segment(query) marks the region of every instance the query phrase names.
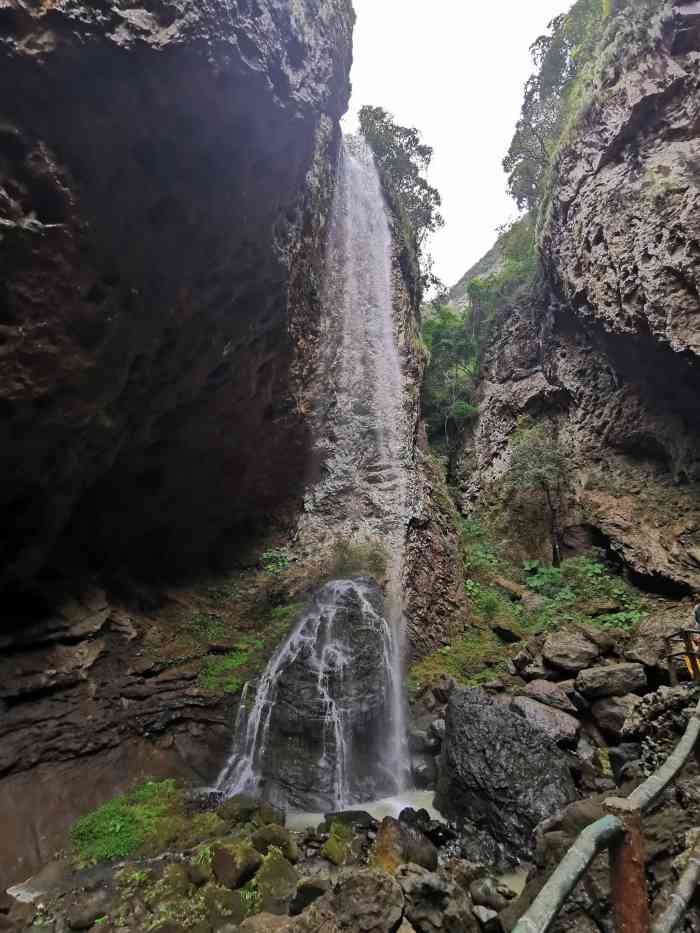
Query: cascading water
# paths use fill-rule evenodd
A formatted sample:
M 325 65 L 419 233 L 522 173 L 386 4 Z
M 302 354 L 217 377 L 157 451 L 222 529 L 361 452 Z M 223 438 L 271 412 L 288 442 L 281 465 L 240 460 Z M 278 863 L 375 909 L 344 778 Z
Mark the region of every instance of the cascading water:
M 253 789 L 284 805 L 331 808 L 402 791 L 408 776 L 402 669 L 404 634 L 402 586 L 412 443 L 393 314 L 393 243 L 387 211 L 372 154 L 362 140 L 344 140 L 328 239 L 323 302 L 324 316 L 325 393 L 315 415 L 315 447 L 319 473 L 307 494 L 301 536 L 328 543 L 339 538 L 381 542 L 388 556 L 384 599 L 372 580 L 334 580 L 319 591 L 313 604 L 267 666 L 248 710 L 248 687 L 242 698 L 233 752 L 219 778 L 217 787 L 228 794 Z

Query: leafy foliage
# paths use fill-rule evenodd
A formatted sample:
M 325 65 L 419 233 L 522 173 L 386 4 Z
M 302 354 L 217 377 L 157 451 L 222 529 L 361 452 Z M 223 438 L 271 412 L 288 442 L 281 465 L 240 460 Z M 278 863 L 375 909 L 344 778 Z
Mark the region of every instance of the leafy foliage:
M 425 248 L 428 236 L 444 226 L 444 218 L 440 212 L 441 196 L 437 189 L 430 184 L 426 177 L 433 155 L 433 148 L 421 142 L 421 133 L 414 127 L 405 127 L 396 123 L 392 114 L 382 108 L 365 105 L 359 112 L 360 131 L 373 153 L 386 192 L 405 230 L 404 237 L 415 265 L 420 267 L 418 291 L 428 287 L 443 288 L 433 271 L 433 260 Z
M 280 548 L 266 550 L 262 555 L 262 561 L 263 569 L 268 573 L 272 575 L 280 575 L 289 568 L 289 559 L 286 553 Z
M 422 336 L 429 354 L 423 390 L 423 414 L 431 443 L 445 444 L 448 449 L 459 440 L 466 424 L 479 413 L 474 401 L 474 391 L 479 379 L 484 350 L 493 326 L 507 310 L 523 289 L 534 284 L 538 269 L 533 225 L 530 217 L 524 217 L 500 229 L 497 250 L 500 259 L 497 270 L 488 275 L 471 278 L 467 288 L 468 301 L 462 309 L 435 303 L 432 313 L 426 314 L 422 328 Z
M 508 483 L 514 491 L 540 494 L 548 515 L 552 548 L 553 563 L 557 567 L 561 560 L 561 543 L 560 514 L 569 471 L 569 463 L 566 454 L 557 438 L 547 426 L 542 425 L 535 428 L 529 428 L 521 431 L 516 435 L 512 447 L 510 468 L 508 474 Z
M 404 208 L 413 230 L 419 249 L 427 236 L 445 224 L 440 212 L 441 198 L 439 192 L 424 178 L 432 159 L 433 149 L 421 142 L 421 133 L 414 127 L 404 127 L 395 123 L 392 115 L 380 107 L 363 106 L 358 114 L 361 132 L 374 153 L 378 167 L 383 175 L 386 183 Z
M 585 77 L 612 10 L 609 0 L 577 0 L 568 12 L 557 17 L 549 23 L 550 33 L 539 37 L 530 48 L 535 70 L 526 83 L 521 113 L 508 153 L 503 164 L 508 176 L 509 191 L 520 208 L 536 212 L 542 199 L 546 175 L 572 113 L 576 111 L 581 89 L 576 83 Z

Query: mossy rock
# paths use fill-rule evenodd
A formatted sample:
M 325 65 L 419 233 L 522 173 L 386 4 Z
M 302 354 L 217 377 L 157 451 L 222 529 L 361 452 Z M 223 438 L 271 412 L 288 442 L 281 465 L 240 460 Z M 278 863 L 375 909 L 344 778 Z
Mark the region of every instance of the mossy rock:
M 214 929 L 218 929 L 225 924 L 241 924 L 248 914 L 247 907 L 240 893 L 215 884 L 208 884 L 203 890 L 204 903 L 207 919 Z
M 283 826 L 287 820 L 283 811 L 266 802 L 245 794 L 237 794 L 227 800 L 217 809 L 216 814 L 220 819 L 233 826 L 249 823 L 254 823 L 260 826 L 271 824 Z
M 219 883 L 232 890 L 241 887 L 254 876 L 263 863 L 263 857 L 248 840 L 224 844 L 213 846 L 211 863 L 214 876 Z
M 175 895 L 184 896 L 189 895 L 191 888 L 191 883 L 188 872 L 187 867 L 181 863 L 174 863 L 167 866 L 163 872 L 162 881 Z
M 292 864 L 285 858 L 280 849 L 272 846 L 264 859 L 263 864 L 256 876 L 256 884 L 259 897 L 259 907 L 261 911 L 277 915 L 283 915 L 288 913 L 289 905 L 296 892 L 300 876 Z
M 352 852 L 352 844 L 354 836 L 353 830 L 350 824 L 340 819 L 334 819 L 331 825 L 329 837 L 321 850 L 321 855 L 333 864 L 339 866 L 346 864 L 350 859 Z
M 274 824 L 270 824 L 259 828 L 254 832 L 251 838 L 252 845 L 263 855 L 267 855 L 272 846 L 279 848 L 286 859 L 293 864 L 297 862 L 299 858 L 298 846 L 292 834 L 284 827 Z

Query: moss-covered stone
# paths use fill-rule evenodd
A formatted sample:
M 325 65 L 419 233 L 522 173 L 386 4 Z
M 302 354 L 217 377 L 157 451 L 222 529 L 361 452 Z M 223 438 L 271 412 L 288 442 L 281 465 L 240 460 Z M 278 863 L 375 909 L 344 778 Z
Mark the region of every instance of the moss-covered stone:
M 285 828 L 275 824 L 270 824 L 260 828 L 254 832 L 251 838 L 252 845 L 263 855 L 267 855 L 271 846 L 279 848 L 286 859 L 293 864 L 299 860 L 299 853 L 296 841 L 290 831 Z
M 220 844 L 213 847 L 211 864 L 214 876 L 219 883 L 232 890 L 241 887 L 255 875 L 263 862 L 263 857 L 248 841 L 244 841 Z
M 341 820 L 334 820 L 331 826 L 329 837 L 321 851 L 321 855 L 336 866 L 340 866 L 346 863 L 350 858 L 352 849 L 353 831 L 349 825 Z
M 217 884 L 208 884 L 203 890 L 204 903 L 207 919 L 212 926 L 217 929 L 226 923 L 239 924 L 246 918 L 248 911 L 243 899 L 238 891 L 232 891 Z
M 257 889 L 259 896 L 259 906 L 260 910 L 277 915 L 282 915 L 288 912 L 289 905 L 296 892 L 300 876 L 291 863 L 285 858 L 280 849 L 271 846 L 256 876 Z
M 232 826 L 236 826 L 248 823 L 253 823 L 259 826 L 263 826 L 272 823 L 283 826 L 286 820 L 284 812 L 268 803 L 244 794 L 233 796 L 227 800 L 217 809 L 216 813 L 219 818 Z

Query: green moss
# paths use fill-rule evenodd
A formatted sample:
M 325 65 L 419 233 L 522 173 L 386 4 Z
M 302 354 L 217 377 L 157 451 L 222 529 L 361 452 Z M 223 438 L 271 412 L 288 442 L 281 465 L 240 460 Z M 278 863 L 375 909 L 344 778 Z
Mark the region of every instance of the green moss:
M 340 866 L 346 863 L 350 856 L 353 837 L 353 832 L 351 827 L 346 823 L 341 820 L 334 820 L 331 825 L 328 839 L 325 843 L 321 850 L 321 855 L 336 866 Z
M 86 863 L 128 857 L 141 849 L 150 838 L 154 837 L 182 805 L 182 796 L 174 781 L 168 780 L 161 782 L 148 782 L 130 793 L 111 800 L 77 820 L 71 827 L 70 836 L 73 849 L 79 861 Z

